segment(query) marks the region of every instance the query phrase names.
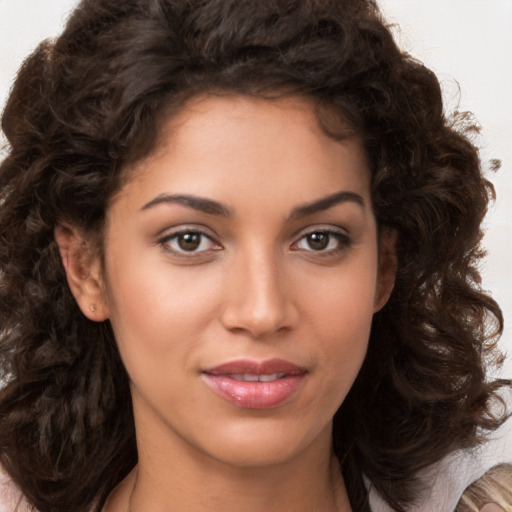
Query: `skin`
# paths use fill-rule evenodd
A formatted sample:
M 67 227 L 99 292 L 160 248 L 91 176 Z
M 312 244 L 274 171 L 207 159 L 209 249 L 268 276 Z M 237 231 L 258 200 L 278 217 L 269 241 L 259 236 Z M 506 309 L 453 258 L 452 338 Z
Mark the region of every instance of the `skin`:
M 361 142 L 353 137 L 337 142 L 322 132 L 310 100 L 294 97 L 272 101 L 242 96 L 206 96 L 193 99 L 181 113 L 166 122 L 157 151 L 130 171 L 130 178 L 108 209 L 104 246 L 104 267 L 96 257 L 82 257 L 87 238 L 71 226 L 58 226 L 56 233 L 71 289 L 84 313 L 95 322 L 110 319 L 131 384 L 140 463 L 110 497 L 105 511 L 262 511 L 351 511 L 331 443 L 332 418 L 354 381 L 365 356 L 372 315 L 385 304 L 392 288 L 396 265 L 392 235 L 386 232 L 379 238 L 371 206 L 370 175 Z M 235 406 L 214 393 L 204 381 L 203 369 L 239 359 L 262 361 L 277 357 L 303 367 L 307 372 L 297 392 L 285 403 L 269 409 L 258 410 Z M 167 196 L 195 196 L 221 204 L 223 211 L 200 211 L 188 201 L 170 201 Z M 194 250 L 182 250 L 184 240 L 177 232 L 199 233 L 200 245 Z M 318 232 L 327 244 L 319 249 Z

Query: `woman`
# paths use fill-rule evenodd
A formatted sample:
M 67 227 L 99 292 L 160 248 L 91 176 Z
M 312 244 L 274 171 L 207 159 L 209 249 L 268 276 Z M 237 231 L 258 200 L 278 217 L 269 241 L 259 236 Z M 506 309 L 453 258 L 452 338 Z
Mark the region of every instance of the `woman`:
M 275 2 L 133 0 L 124 2 L 84 0 L 55 44 L 44 43 L 25 63 L 1 118 L 10 147 L 1 169 L 2 369 L 6 383 L 0 395 L 0 461 L 26 501 L 40 511 L 277 510 L 363 511 L 373 509 L 424 510 L 425 496 L 442 464 L 493 435 L 489 450 L 497 449 L 507 428 L 497 384 L 485 381 L 485 369 L 503 325 L 499 306 L 479 288 L 480 224 L 493 191 L 481 172 L 476 149 L 443 113 L 438 81 L 430 71 L 398 50 L 372 2 L 331 0 Z M 428 501 L 430 507 L 456 506 L 460 491 Z

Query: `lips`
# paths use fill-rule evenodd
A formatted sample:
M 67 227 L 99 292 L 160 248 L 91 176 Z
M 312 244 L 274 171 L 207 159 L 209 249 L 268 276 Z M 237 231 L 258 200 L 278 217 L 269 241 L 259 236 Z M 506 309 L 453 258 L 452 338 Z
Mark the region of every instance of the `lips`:
M 261 362 L 246 360 L 239 360 L 223 364 L 206 370 L 202 372 L 204 380 L 213 392 L 230 403 L 238 407 L 252 409 L 265 409 L 277 407 L 283 404 L 293 397 L 299 389 L 307 374 L 306 369 L 287 361 L 278 358 Z

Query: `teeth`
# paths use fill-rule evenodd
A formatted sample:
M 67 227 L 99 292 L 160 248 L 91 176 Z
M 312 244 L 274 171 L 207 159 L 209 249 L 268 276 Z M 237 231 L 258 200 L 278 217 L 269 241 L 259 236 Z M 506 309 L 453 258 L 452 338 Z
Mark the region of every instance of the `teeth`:
M 238 381 L 255 382 L 270 382 L 281 378 L 285 376 L 285 373 L 275 373 L 273 374 L 265 374 L 261 375 L 249 374 L 236 374 L 230 375 L 230 379 L 231 378 Z
M 276 374 L 265 375 L 261 375 L 259 376 L 259 380 L 262 382 L 267 382 L 276 380 L 283 377 L 285 374 L 280 373 L 282 374 L 274 373 Z
M 258 381 L 258 377 L 257 375 L 247 374 L 242 374 L 244 375 L 239 375 L 241 381 L 253 382 L 257 382 Z

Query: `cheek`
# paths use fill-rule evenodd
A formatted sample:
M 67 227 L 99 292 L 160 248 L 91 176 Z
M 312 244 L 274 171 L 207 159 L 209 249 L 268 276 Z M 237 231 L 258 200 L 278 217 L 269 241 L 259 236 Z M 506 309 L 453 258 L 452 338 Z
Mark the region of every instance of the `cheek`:
M 180 361 L 181 365 L 186 364 L 186 357 L 199 341 L 199 337 L 213 317 L 217 298 L 218 286 L 215 280 L 205 275 L 200 275 L 199 269 L 189 269 L 176 272 L 171 266 L 156 262 L 139 265 L 134 256 L 123 260 L 119 258 L 108 277 L 108 295 L 110 318 L 122 358 L 129 373 L 135 372 L 143 374 L 155 372 L 155 365 L 163 364 L 168 365 L 170 361 Z
M 377 263 L 376 250 L 361 250 L 352 254 L 345 264 L 324 274 L 320 272 L 308 274 L 308 279 L 297 294 L 309 305 L 303 307 L 309 313 L 313 321 L 317 323 L 316 328 L 335 338 L 349 340 L 367 338 L 375 304 L 377 281 Z
M 323 345 L 320 358 L 321 364 L 325 365 L 326 372 L 333 381 L 340 381 L 342 385 L 333 387 L 347 392 L 358 373 L 366 354 L 370 332 L 372 316 L 371 301 L 367 302 L 368 306 L 363 310 L 359 309 L 354 300 L 343 303 L 338 302 L 336 309 L 332 307 L 330 313 L 325 311 L 325 318 L 322 326 L 315 330 L 322 333 Z
M 316 289 L 310 286 L 308 316 L 310 317 L 311 335 L 318 345 L 319 360 L 329 377 L 328 381 L 332 392 L 341 392 L 339 398 L 343 399 L 356 377 L 366 354 L 374 308 L 376 284 L 376 262 L 373 258 L 363 259 L 346 271 L 340 270 L 338 275 L 325 283 L 323 287 Z M 331 385 L 336 381 L 339 385 Z

